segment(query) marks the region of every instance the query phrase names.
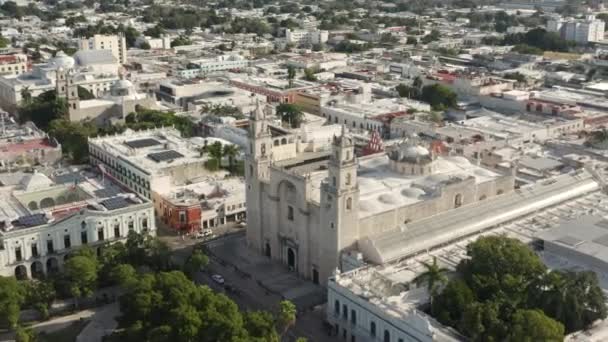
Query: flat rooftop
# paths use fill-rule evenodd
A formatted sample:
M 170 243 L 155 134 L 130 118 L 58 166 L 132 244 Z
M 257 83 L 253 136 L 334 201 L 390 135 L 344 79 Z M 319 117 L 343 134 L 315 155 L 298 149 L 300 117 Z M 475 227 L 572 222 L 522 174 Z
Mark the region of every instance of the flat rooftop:
M 197 137 L 191 138 L 182 138 L 180 133 L 176 129 L 170 128 L 161 128 L 152 130 L 134 131 L 128 130 L 124 134 L 112 136 L 107 136 L 89 139 L 90 144 L 102 149 L 108 153 L 129 163 L 143 172 L 149 174 L 161 173 L 164 169 L 177 167 L 194 163 L 201 163 L 207 158 L 204 154 L 202 157 L 198 149 L 204 146 L 206 140 Z M 224 145 L 230 145 L 230 142 L 220 139 L 213 139 L 213 141 L 219 141 Z
M 54 171 L 47 176 L 41 173 L 19 173 L 19 179 L 11 180 L 10 184 L 0 186 L 0 236 L 24 228 L 30 228 L 60 220 L 75 213 L 84 208 L 95 211 L 111 211 L 142 203 L 144 202 L 134 194 L 125 190 L 107 178 L 102 178 L 99 173 L 83 168 L 73 170 L 63 169 Z

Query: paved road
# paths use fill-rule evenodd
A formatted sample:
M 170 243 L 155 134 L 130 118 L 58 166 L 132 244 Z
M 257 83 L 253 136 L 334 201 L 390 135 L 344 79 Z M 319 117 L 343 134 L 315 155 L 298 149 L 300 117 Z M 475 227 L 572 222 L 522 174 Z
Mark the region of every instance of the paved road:
M 235 301 L 242 310 L 264 310 L 272 312 L 277 312 L 279 303 L 283 299 L 279 296 L 268 292 L 257 284 L 255 280 L 247 277 L 238 272 L 231 266 L 223 266 L 216 260 L 210 257 L 210 263 L 205 272 L 198 272 L 195 276 L 195 281 L 200 284 L 206 284 L 218 292 L 222 292 Z M 324 307 L 320 307 L 315 310 L 299 314 L 296 321 L 296 325 L 288 331 L 284 338 L 284 341 L 294 341 L 298 337 L 303 337 L 307 338 L 309 342 L 332 342 L 337 340 L 330 337 L 324 332 L 322 324 L 325 316 Z M 214 274 L 221 274 L 225 281 L 225 285 L 221 285 L 215 282 L 210 276 Z M 237 290 L 226 290 L 233 288 Z

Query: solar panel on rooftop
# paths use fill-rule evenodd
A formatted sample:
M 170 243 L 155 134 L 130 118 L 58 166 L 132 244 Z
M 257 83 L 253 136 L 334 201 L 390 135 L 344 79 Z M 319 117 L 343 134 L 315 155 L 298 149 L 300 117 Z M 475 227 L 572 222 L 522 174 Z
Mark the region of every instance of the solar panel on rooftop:
M 141 148 L 153 146 L 160 145 L 160 142 L 154 139 L 148 138 L 144 139 L 141 139 L 124 142 L 126 143 L 124 144 L 132 148 Z
M 182 154 L 173 150 L 166 150 L 168 151 L 164 151 L 156 153 L 152 153 L 147 155 L 148 157 L 156 162 L 168 161 L 173 160 L 184 157 Z
M 125 198 L 121 197 L 113 197 L 108 199 L 107 199 L 100 202 L 101 204 L 109 210 L 113 210 L 123 208 L 129 206 L 130 203 Z

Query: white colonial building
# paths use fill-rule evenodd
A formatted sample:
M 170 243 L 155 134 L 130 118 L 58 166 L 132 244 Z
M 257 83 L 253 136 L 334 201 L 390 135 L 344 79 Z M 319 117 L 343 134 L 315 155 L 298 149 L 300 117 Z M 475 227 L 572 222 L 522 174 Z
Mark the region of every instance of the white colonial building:
M 107 179 L 102 179 L 91 173 L 80 171 L 53 174 L 53 180 L 41 173 L 25 174 L 6 174 L 1 177 L 4 186 L 0 187 L 0 276 L 15 276 L 20 279 L 41 276 L 61 269 L 67 255 L 80 247 L 87 245 L 97 250 L 102 244 L 126 239 L 129 231 L 155 233 L 154 209 L 151 202 L 142 199 L 131 193 L 126 193 Z

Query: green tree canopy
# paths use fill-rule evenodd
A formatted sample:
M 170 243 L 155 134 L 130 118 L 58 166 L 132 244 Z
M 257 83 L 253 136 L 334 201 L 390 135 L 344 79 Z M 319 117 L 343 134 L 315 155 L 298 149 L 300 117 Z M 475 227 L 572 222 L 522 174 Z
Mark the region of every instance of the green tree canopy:
M 423 86 L 419 99 L 430 104 L 433 109 L 438 110 L 449 107 L 455 107 L 457 103 L 457 95 L 451 89 L 446 86 L 439 84 L 435 84 L 431 85 Z
M 65 265 L 65 269 L 64 276 L 70 287 L 69 290 L 72 296 L 76 298 L 85 298 L 93 294 L 97 284 L 97 278 L 98 264 L 96 259 L 94 256 L 84 255 L 76 255 L 68 259 Z
M 431 312 L 440 322 L 454 327 L 473 341 L 557 341 L 563 338 L 564 332 L 568 333 L 586 328 L 593 322 L 606 317 L 605 297 L 598 283 L 597 276 L 592 272 L 576 272 L 548 271 L 538 256 L 527 246 L 517 240 L 501 236 L 482 237 L 467 246 L 468 258 L 461 261 L 457 268 L 457 273 L 433 302 Z
M 563 341 L 564 335 L 564 326 L 560 323 L 546 316 L 542 310 L 518 310 L 513 317 L 513 325 L 509 335 L 509 341 L 516 342 L 557 341 Z
M 276 106 L 276 114 L 280 117 L 282 122 L 290 124 L 291 128 L 298 128 L 302 122 L 304 118 L 304 114 L 297 105 L 285 103 Z
M 0 324 L 7 326 L 14 329 L 18 324 L 21 307 L 25 300 L 25 295 L 23 289 L 14 277 L 0 277 L 0 306 L 3 310 L 0 310 Z

